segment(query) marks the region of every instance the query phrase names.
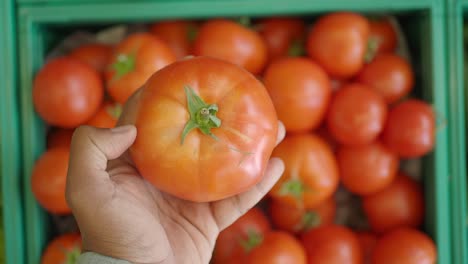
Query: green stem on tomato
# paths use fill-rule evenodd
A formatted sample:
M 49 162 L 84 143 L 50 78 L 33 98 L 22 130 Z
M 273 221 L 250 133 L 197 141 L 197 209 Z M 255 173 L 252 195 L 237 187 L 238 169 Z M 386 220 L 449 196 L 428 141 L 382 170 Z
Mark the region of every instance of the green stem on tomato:
M 252 26 L 250 17 L 246 16 L 241 16 L 243 17 L 239 17 L 238 22 L 241 25 L 248 28 Z
M 287 52 L 288 56 L 293 57 L 297 57 L 301 56 L 305 54 L 304 46 L 302 41 L 298 39 L 297 39 L 293 41 L 289 47 Z
M 257 232 L 252 230 L 248 230 L 250 231 L 247 231 L 247 239 L 243 240 L 241 238 L 240 242 L 239 242 L 242 247 L 246 253 L 248 253 L 253 249 L 262 243 L 263 239 L 263 236 Z
M 195 40 L 198 34 L 198 30 L 196 26 L 194 25 L 188 25 L 187 30 L 187 37 L 190 43 L 193 43 Z
M 181 144 L 183 144 L 188 133 L 195 129 L 199 129 L 203 134 L 208 135 L 217 140 L 219 139 L 211 132 L 211 128 L 219 128 L 221 125 L 221 121 L 216 115 L 218 111 L 218 106 L 215 104 L 208 104 L 203 101 L 199 96 L 195 94 L 194 90 L 190 86 L 185 86 L 184 88 L 187 100 L 187 105 L 190 116 L 189 120 L 186 124 L 183 130 L 181 138 Z
M 136 62 L 136 56 L 133 54 L 126 54 L 122 53 L 117 56 L 117 60 L 110 66 L 115 70 L 115 74 L 114 79 L 118 79 L 130 72 L 134 71 Z
M 313 211 L 307 211 L 303 216 L 301 220 L 301 231 L 307 231 L 311 229 L 312 228 L 316 227 L 321 224 L 321 219 L 319 214 Z
M 377 53 L 377 51 L 380 45 L 381 40 L 378 38 L 374 37 L 370 37 L 367 44 L 367 48 L 364 59 L 366 63 L 368 63 L 372 61 L 376 55 Z
M 116 104 L 107 107 L 106 110 L 106 111 L 113 119 L 118 120 L 122 112 L 123 108 L 121 104 L 115 103 Z
M 67 252 L 65 254 L 66 257 L 65 264 L 74 264 L 78 263 L 78 259 L 81 253 L 81 251 L 79 247 L 75 247 L 71 250 L 70 250 Z
M 303 197 L 302 196 L 306 190 L 306 188 L 302 181 L 298 179 L 291 179 L 285 182 L 284 182 L 280 188 L 279 194 L 282 195 L 290 195 L 294 197 L 299 200 Z

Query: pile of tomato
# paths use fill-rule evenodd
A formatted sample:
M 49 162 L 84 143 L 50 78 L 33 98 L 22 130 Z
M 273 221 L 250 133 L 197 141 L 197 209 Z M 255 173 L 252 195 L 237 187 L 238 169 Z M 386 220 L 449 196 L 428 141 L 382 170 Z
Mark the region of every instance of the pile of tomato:
M 388 18 L 370 19 L 356 13 L 339 12 L 322 15 L 310 26 L 304 19 L 289 17 L 262 18 L 256 21 L 219 19 L 204 21 L 163 21 L 150 25 L 148 32 L 132 33 L 115 46 L 94 43 L 83 45 L 63 56 L 49 60 L 35 76 L 33 94 L 35 110 L 51 128 L 47 140 L 47 148 L 35 165 L 31 179 L 33 193 L 43 208 L 52 214 L 67 215 L 71 212 L 65 200 L 65 185 L 71 136 L 75 127 L 85 124 L 107 128 L 114 127 L 126 100 L 147 81 L 153 73 L 188 55 L 216 57 L 242 67 L 257 77 L 264 85 L 287 132 L 286 138 L 274 149 L 272 156 L 283 158 L 286 171 L 264 200 L 219 235 L 213 256 L 213 263 L 376 263 L 436 263 L 436 248 L 432 239 L 420 230 L 424 213 L 424 200 L 421 184 L 400 170 L 400 160 L 419 158 L 432 151 L 435 141 L 435 114 L 429 103 L 409 97 L 415 85 L 414 70 L 406 59 L 396 53 L 399 39 L 394 26 Z M 367 229 L 357 230 L 336 223 L 336 193 L 340 185 L 361 200 L 362 210 L 368 222 Z M 80 247 L 79 235 L 67 234 L 54 239 L 44 253 L 43 263 L 60 263 L 64 258 L 75 259 Z

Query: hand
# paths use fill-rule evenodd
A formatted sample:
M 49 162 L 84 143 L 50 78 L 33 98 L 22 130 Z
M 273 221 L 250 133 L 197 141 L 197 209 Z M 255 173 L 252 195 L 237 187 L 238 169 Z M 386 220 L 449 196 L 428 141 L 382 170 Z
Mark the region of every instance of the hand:
M 283 173 L 284 165 L 280 159 L 272 158 L 268 165 L 263 179 L 249 191 L 223 200 L 207 203 L 196 203 L 176 198 L 158 190 L 141 177 L 130 158 L 127 150 L 134 142 L 137 132 L 133 125 L 139 93 L 137 93 L 127 103 L 117 128 L 113 129 L 100 129 L 84 126 L 76 129 L 72 141 L 66 195 L 68 203 L 72 210 L 81 231 L 84 251 L 90 251 L 135 263 L 208 263 L 211 257 L 215 242 L 219 232 L 231 224 L 257 203 L 272 187 Z M 277 144 L 281 141 L 285 134 L 284 126 L 280 123 Z

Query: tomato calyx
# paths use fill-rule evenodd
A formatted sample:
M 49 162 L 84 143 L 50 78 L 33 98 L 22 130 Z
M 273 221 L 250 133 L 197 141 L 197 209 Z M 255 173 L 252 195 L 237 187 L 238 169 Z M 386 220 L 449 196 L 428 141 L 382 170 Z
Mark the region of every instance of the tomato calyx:
M 321 222 L 320 215 L 313 211 L 307 211 L 303 216 L 298 226 L 298 231 L 307 231 L 313 228 L 318 226 L 320 223 Z
M 248 232 L 247 230 L 247 239 L 241 239 L 239 242 L 242 247 L 246 253 L 248 253 L 256 247 L 261 244 L 263 240 L 263 236 L 259 233 L 253 230 L 249 230 Z
M 305 191 L 306 191 L 306 187 L 302 182 L 301 180 L 297 179 L 290 179 L 282 184 L 282 185 L 279 192 L 280 195 L 291 195 L 299 200 L 302 196 Z
M 187 104 L 190 117 L 183 130 L 181 140 L 181 144 L 183 144 L 186 137 L 191 130 L 198 128 L 203 133 L 210 136 L 216 140 L 218 139 L 211 131 L 212 128 L 219 128 L 221 125 L 221 120 L 215 115 L 218 111 L 218 106 L 215 104 L 208 104 L 203 101 L 199 96 L 195 94 L 194 90 L 190 86 L 185 86 L 184 88 L 187 100 Z
M 364 61 L 367 63 L 371 62 L 375 57 L 377 54 L 378 49 L 381 43 L 381 39 L 377 37 L 370 37 L 367 44 L 367 49 L 365 55 Z
M 187 38 L 190 43 L 193 43 L 195 40 L 198 34 L 198 30 L 196 26 L 192 25 L 188 25 L 187 28 Z
M 123 109 L 122 106 L 123 105 L 117 104 L 114 105 L 106 107 L 106 111 L 110 116 L 116 120 L 119 119 L 119 118 L 121 114 Z
M 115 74 L 114 79 L 118 79 L 130 72 L 132 72 L 135 68 L 136 60 L 136 56 L 132 54 L 119 54 L 117 57 L 116 62 L 111 65 L 111 67 L 115 70 Z
M 288 56 L 293 57 L 297 57 L 301 56 L 305 54 L 304 46 L 302 41 L 298 39 L 294 39 L 296 40 L 292 41 L 289 47 L 287 52 Z
M 64 263 L 67 264 L 73 264 L 78 263 L 78 259 L 81 253 L 81 251 L 79 247 L 77 246 L 70 250 L 69 250 L 65 253 L 66 259 Z

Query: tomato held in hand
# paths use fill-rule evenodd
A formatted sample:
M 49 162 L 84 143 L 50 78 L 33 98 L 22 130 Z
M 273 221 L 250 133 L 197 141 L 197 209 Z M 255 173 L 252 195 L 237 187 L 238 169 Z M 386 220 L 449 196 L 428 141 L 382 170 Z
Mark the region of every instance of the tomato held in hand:
M 184 20 L 173 20 L 169 21 L 163 21 L 155 23 L 151 26 L 150 31 L 158 37 L 162 39 L 173 51 L 177 58 L 180 59 L 191 54 L 192 54 L 192 43 L 196 37 L 197 31 L 197 25 L 195 22 Z
M 268 161 L 276 142 L 278 127 L 278 121 L 273 104 L 264 86 L 251 74 L 238 66 L 221 60 L 204 57 L 198 57 L 179 61 L 170 65 L 152 76 L 142 90 L 135 124 L 139 132 L 130 152 L 141 175 L 161 190 L 181 198 L 193 201 L 202 202 L 218 200 L 246 191 L 261 180 Z
M 368 232 L 359 232 L 358 231 L 357 236 L 359 240 L 363 254 L 364 260 L 363 264 L 370 264 L 372 255 L 374 249 L 378 239 L 376 235 L 372 233 Z
M 269 210 L 270 212 L 271 220 L 276 228 L 293 233 L 301 233 L 322 225 L 331 224 L 334 222 L 336 209 L 336 204 L 334 198 L 330 198 L 312 209 L 308 209 L 298 206 L 294 206 L 276 199 L 272 199 Z
M 271 231 L 265 234 L 259 246 L 255 247 L 248 256 L 247 264 L 287 264 L 285 263 L 303 264 L 307 263 L 305 250 L 299 241 L 293 236 L 285 232 L 279 231 Z
M 54 128 L 48 133 L 47 138 L 47 148 L 49 149 L 61 147 L 64 148 L 69 148 L 71 144 L 72 137 L 74 132 L 74 129 L 68 129 Z
M 380 94 L 381 94 L 387 103 L 390 104 L 397 101 L 408 94 L 412 89 L 414 85 L 414 73 L 407 61 L 397 55 L 389 54 L 383 54 L 377 56 L 373 61 L 366 65 L 360 73 L 357 79 L 360 82 L 365 84 L 374 89 Z
M 117 103 L 105 102 L 98 111 L 93 117 L 93 118 L 88 121 L 87 124 L 88 125 L 100 128 L 111 128 L 115 127 L 122 111 L 122 107 L 121 105 Z
M 356 83 L 352 83 L 344 86 L 337 92 L 331 101 L 327 118 L 327 123 L 329 131 L 339 143 L 349 146 L 356 146 L 368 144 L 375 140 L 382 130 L 383 130 L 387 114 L 387 107 L 382 97 L 366 85 Z
M 360 195 L 366 195 L 374 193 L 381 190 L 390 185 L 396 176 L 399 165 L 399 160 L 397 155 L 389 150 L 382 144 L 379 142 L 375 142 L 368 145 L 353 147 L 342 146 L 337 153 L 337 159 L 340 171 L 340 179 L 344 186 L 352 193 Z
M 415 229 L 407 228 L 399 228 L 386 234 L 377 241 L 372 256 L 372 264 L 392 264 L 396 263 L 401 264 L 435 264 L 437 260 L 437 256 L 436 247 L 433 241 L 425 234 Z
M 61 235 L 50 242 L 44 252 L 41 258 L 41 264 L 72 264 L 77 263 L 79 257 L 81 253 L 82 247 L 81 242 L 81 238 L 79 234 L 70 233 Z
M 267 18 L 260 21 L 258 25 L 260 34 L 264 39 L 268 49 L 269 59 L 271 61 L 280 57 L 291 56 L 298 56 L 302 55 L 305 30 L 305 24 L 302 19 L 289 17 L 277 17 L 275 18 Z
M 368 37 L 370 28 L 366 18 L 358 14 L 346 12 L 339 12 L 326 15 L 320 18 L 312 28 L 308 36 L 307 45 L 307 50 L 310 57 L 316 61 L 333 77 L 340 79 L 346 79 L 351 77 L 360 71 L 363 65 L 367 48 Z
M 285 166 L 285 170 L 282 176 L 270 192 L 271 196 L 276 199 L 281 200 L 293 206 L 303 206 L 306 208 L 313 208 L 331 197 L 338 186 L 338 170 L 335 158 L 329 146 L 318 136 L 312 134 L 288 135 L 276 148 L 271 156 L 276 157 L 280 157 L 284 162 Z
M 258 33 L 232 21 L 219 19 L 206 22 L 200 29 L 194 44 L 194 54 L 199 55 L 217 58 L 230 62 L 242 67 L 254 74 L 260 73 L 263 69 L 267 60 L 267 50 L 266 45 Z
M 260 209 L 254 207 L 235 222 L 220 233 L 216 242 L 212 260 L 213 264 L 245 263 L 248 253 L 255 247 L 260 244 L 265 233 L 271 229 L 268 220 Z
M 49 212 L 57 214 L 66 214 L 71 213 L 71 211 L 67 204 L 65 197 L 66 181 L 68 166 L 69 154 L 69 150 L 65 148 L 55 148 L 46 151 L 36 162 L 33 169 L 31 179 L 31 185 L 32 191 L 39 204 Z
M 278 117 L 284 124 L 287 131 L 292 132 L 304 132 L 318 127 L 324 118 L 330 99 L 332 93 L 330 80 L 325 72 L 315 63 L 305 58 L 285 58 L 277 60 L 270 65 L 267 69 L 264 76 L 264 83 L 273 101 Z
M 106 77 L 107 91 L 114 100 L 123 105 L 129 97 L 144 84 L 151 75 L 162 68 L 177 60 L 175 55 L 166 43 L 149 33 L 136 33 L 129 36 L 116 46 L 106 73 Z
M 435 141 L 435 115 L 430 105 L 420 100 L 413 99 L 402 102 L 390 110 L 387 122 L 383 134 L 383 141 L 389 149 L 395 152 L 400 156 L 404 158 L 414 158 L 423 156 L 433 149 Z
M 369 41 L 373 41 L 376 42 L 376 53 L 378 54 L 390 52 L 394 52 L 397 46 L 397 42 L 398 42 L 396 30 L 388 19 L 379 19 L 377 20 L 370 20 L 370 32 Z
M 95 43 L 93 44 L 89 44 L 83 45 L 73 50 L 70 54 L 70 56 L 75 58 L 87 64 L 99 72 L 104 72 L 106 67 L 108 64 L 112 54 L 112 46 L 104 44 Z
M 333 225 L 326 225 L 311 230 L 303 234 L 301 238 L 303 244 L 306 250 L 308 259 L 308 263 L 321 264 L 341 264 L 345 263 L 350 264 L 361 264 L 363 260 L 362 252 L 359 241 L 355 233 L 354 233 L 349 229 L 343 226 Z
M 33 100 L 35 108 L 39 115 L 49 124 L 66 128 L 74 128 L 86 122 L 97 110 L 102 101 L 104 92 L 101 79 L 97 71 L 96 71 L 89 66 L 71 57 L 60 57 L 47 62 L 37 74 L 34 81 L 33 94 Z
M 372 230 L 379 233 L 386 232 L 394 228 L 402 226 L 414 227 L 418 227 L 423 223 L 424 209 L 424 200 L 421 187 L 419 184 L 404 174 L 400 173 L 394 181 L 386 188 L 374 194 L 363 197 L 362 203 L 364 211 L 367 217 Z

